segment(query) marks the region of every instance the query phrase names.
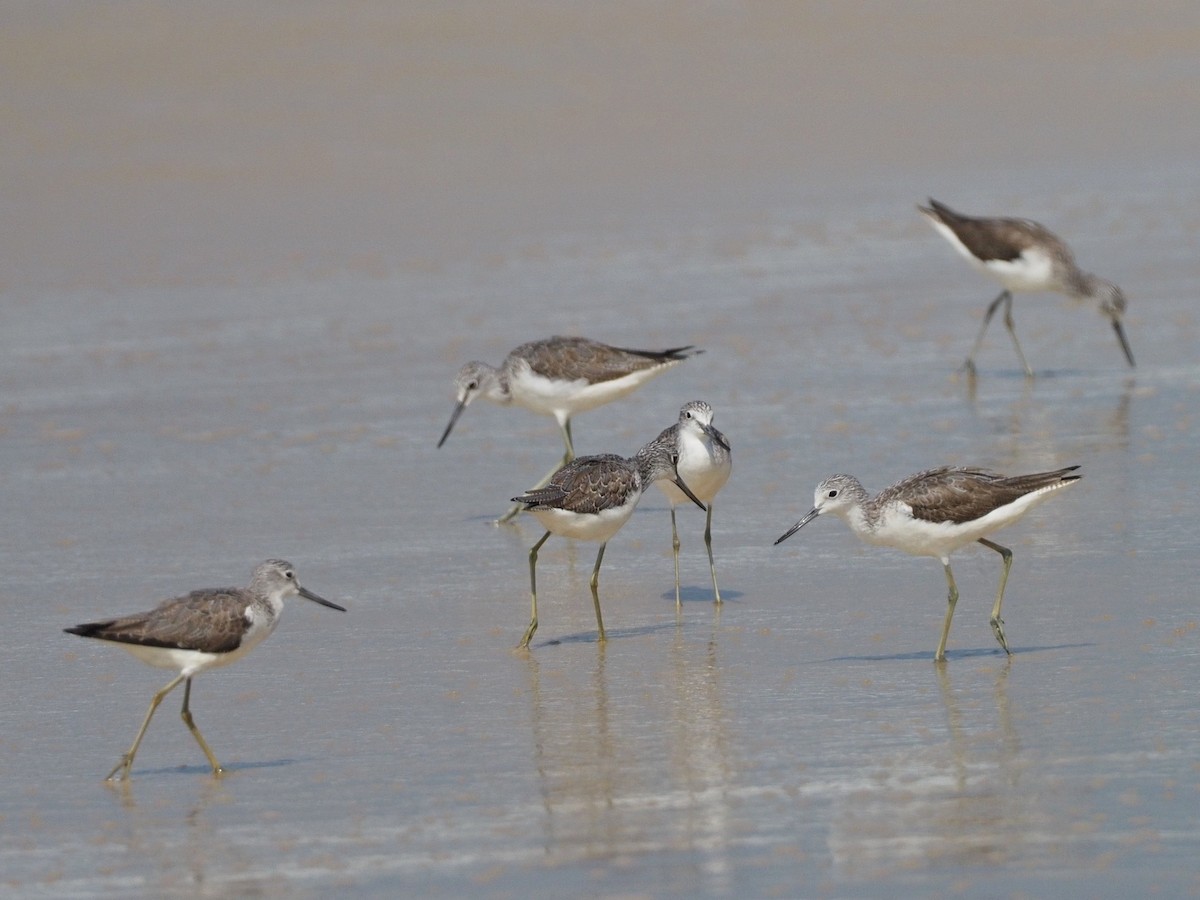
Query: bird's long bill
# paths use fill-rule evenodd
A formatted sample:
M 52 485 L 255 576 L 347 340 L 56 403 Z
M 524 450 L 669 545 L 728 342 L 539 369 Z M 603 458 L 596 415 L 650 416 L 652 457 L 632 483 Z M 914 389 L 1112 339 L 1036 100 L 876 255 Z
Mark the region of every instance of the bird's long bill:
M 707 424 L 701 426 L 703 432 L 709 436 L 712 440 L 727 451 L 731 450 L 730 446 L 726 440 L 716 430 L 713 426 Z
M 343 612 L 347 611 L 344 607 L 327 600 L 302 587 L 298 587 L 298 592 L 300 596 L 324 606 Z
M 680 476 L 676 475 L 673 482 L 678 488 L 702 510 L 707 510 L 707 506 L 697 498 L 684 482 Z
M 1134 359 L 1124 331 L 1122 323 L 1119 319 L 1114 319 L 1113 324 L 1114 330 L 1130 366 L 1135 367 Z
M 451 417 L 437 445 L 438 449 L 442 446 L 451 432 L 458 418 L 466 407 L 466 403 L 461 401 L 456 404 Z
M 819 509 L 815 508 L 793 526 L 774 542 L 776 546 L 797 532 L 801 528 L 809 522 L 816 518 L 820 513 Z

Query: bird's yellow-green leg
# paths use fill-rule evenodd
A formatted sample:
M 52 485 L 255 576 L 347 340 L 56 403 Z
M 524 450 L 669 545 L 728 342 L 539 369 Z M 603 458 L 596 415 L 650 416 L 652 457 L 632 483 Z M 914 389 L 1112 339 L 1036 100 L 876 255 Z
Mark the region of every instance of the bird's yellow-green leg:
M 543 536 L 531 549 L 529 556 L 529 560 L 531 584 L 531 622 L 516 649 L 528 649 L 529 643 L 537 629 L 538 625 L 536 587 L 536 564 L 538 552 L 547 539 L 552 535 L 548 530 Z
M 221 775 L 223 771 L 215 756 L 195 725 L 189 708 L 190 692 L 193 680 L 189 677 L 186 681 L 184 698 L 181 713 L 181 717 L 202 749 L 208 760 L 215 776 Z
M 593 572 L 590 581 L 590 586 L 593 600 L 599 635 L 599 641 L 603 644 L 606 640 L 606 634 L 602 620 L 601 611 L 598 593 L 598 575 L 600 567 L 606 548 L 606 543 L 602 543 L 600 547 Z
M 1008 299 L 1005 308 L 1005 314 L 1004 321 L 1012 339 L 1015 348 L 1022 365 L 1026 377 L 1032 378 L 1034 374 L 1025 357 L 1019 343 L 1015 330 L 1014 320 L 1012 312 L 1013 301 L 1011 293 L 1007 293 Z
M 565 446 L 565 454 L 563 460 L 563 466 L 575 458 L 575 452 L 573 448 L 573 441 L 570 418 L 566 418 L 561 427 L 564 438 Z
M 1011 550 L 982 537 L 980 543 L 1001 554 L 1003 561 L 1003 567 L 996 598 L 991 614 L 990 625 L 997 640 L 1006 653 L 1011 656 L 1011 651 L 1007 644 L 1003 628 L 1003 621 L 1000 617 L 1001 607 L 1007 580 L 1011 567 L 1013 555 Z
M 509 522 L 518 515 L 523 508 L 522 504 L 514 504 L 507 512 L 496 520 L 493 524 L 498 526 Z M 542 480 L 534 489 L 545 485 L 546 480 Z
M 934 658 L 935 662 L 945 662 L 945 649 L 953 615 L 959 595 L 949 563 L 943 562 L 948 585 L 948 606 L 944 621 L 944 625 Z
M 714 603 L 721 604 L 722 602 L 718 587 L 711 541 L 711 524 L 712 520 L 713 504 L 709 503 L 707 508 L 706 525 L 704 537 L 710 563 L 710 568 L 714 590 Z
M 679 563 L 679 554 L 681 545 L 679 539 L 677 530 L 675 506 L 672 504 L 670 509 L 672 528 L 672 543 L 674 559 L 675 591 L 677 611 L 681 608 L 680 586 Z
M 124 754 L 119 762 L 106 776 L 106 780 L 113 780 L 114 776 L 120 771 L 123 778 L 128 778 L 137 751 L 152 718 L 161 701 L 186 677 L 180 674 L 154 695 L 140 728 L 130 749 Z
M 998 297 L 989 304 L 976 339 L 970 353 L 962 366 L 972 377 L 976 374 L 974 358 L 981 347 L 988 325 L 999 307 L 1004 304 L 1005 309 L 1004 320 L 1006 327 L 1009 332 L 1026 376 L 1033 377 L 1033 372 L 1024 355 L 1016 335 L 1012 307 L 1013 299 L 1010 291 L 1004 289 Z
M 961 368 L 967 371 L 970 376 L 976 376 L 976 370 L 974 358 L 980 349 L 988 326 L 996 311 L 1009 295 L 1008 291 L 1004 290 L 990 303 L 986 310 L 977 336 L 969 354 Z

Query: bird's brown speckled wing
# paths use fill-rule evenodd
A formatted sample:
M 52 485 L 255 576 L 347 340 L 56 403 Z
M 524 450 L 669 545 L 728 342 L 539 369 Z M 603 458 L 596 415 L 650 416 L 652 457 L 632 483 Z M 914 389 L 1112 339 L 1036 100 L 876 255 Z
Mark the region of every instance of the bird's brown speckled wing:
M 529 491 L 513 501 L 527 504 L 526 509 L 555 508 L 581 513 L 594 513 L 622 505 L 637 473 L 628 460 L 612 453 L 577 458 L 558 470 L 545 487 Z
M 1059 238 L 1043 226 L 1030 220 L 1015 218 L 987 218 L 973 217 L 961 214 L 938 202 L 930 199 L 932 211 L 939 220 L 954 232 L 965 247 L 976 257 L 984 262 L 993 260 L 1010 261 L 1020 257 L 1022 253 L 1034 246 L 1049 247 L 1053 254 L 1065 260 L 1071 260 L 1070 251 Z
M 512 498 L 512 502 L 525 504 L 526 509 L 539 508 L 558 508 L 566 495 L 566 491 L 562 487 L 554 485 L 547 485 L 542 487 L 529 490 L 520 496 Z
M 1051 472 L 1017 476 L 1006 476 L 981 469 L 953 467 L 942 467 L 910 476 L 882 492 L 877 499 L 880 506 L 893 499 L 902 501 L 911 507 L 914 518 L 932 522 L 963 523 L 977 519 L 1032 492 L 1076 480 L 1079 476 L 1069 475 L 1077 466 Z
M 514 350 L 512 355 L 524 357 L 534 372 L 549 378 L 571 379 L 584 378 L 594 383 L 616 379 L 634 372 L 657 367 L 685 359 L 690 355 L 693 348 L 688 346 L 658 351 L 619 348 L 580 337 L 555 336 L 550 339 L 528 343 Z
M 182 597 L 166 601 L 150 612 L 136 614 L 112 620 L 83 624 L 67 630 L 73 634 L 121 643 L 219 653 L 231 652 L 239 646 L 247 624 L 244 615 L 246 600 L 239 588 L 197 590 Z

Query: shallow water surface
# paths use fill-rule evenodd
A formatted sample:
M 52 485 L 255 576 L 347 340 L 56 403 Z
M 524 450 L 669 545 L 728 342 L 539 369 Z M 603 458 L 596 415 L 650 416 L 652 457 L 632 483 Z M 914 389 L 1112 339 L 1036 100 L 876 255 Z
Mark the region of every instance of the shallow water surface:
M 392 13 L 368 3 L 336 22 L 314 9 L 209 24 L 215 59 L 245 61 L 207 82 L 190 68 L 189 13 L 147 2 L 103 19 L 89 7 L 30 8 L 12 24 L 59 54 L 8 80 L 28 127 L 50 120 L 42 95 L 109 106 L 163 130 L 101 139 L 65 119 L 51 153 L 6 164 L 78 189 L 50 195 L 1 286 L 0 453 L 8 515 L 0 587 L 0 886 L 18 896 L 1171 896 L 1200 893 L 1200 711 L 1194 527 L 1200 186 L 1182 152 L 1195 121 L 1140 102 L 1133 76 L 1170 98 L 1198 84 L 1193 30 L 1172 36 L 1114 8 L 1084 28 L 1056 19 L 1011 23 L 996 45 L 1027 63 L 1012 71 L 1029 116 L 1011 116 L 1011 133 L 978 110 L 921 53 L 925 18 L 871 21 L 806 3 L 808 20 L 715 3 L 690 19 L 518 5 L 528 29 L 493 34 L 480 17 L 431 3 Z M 528 550 L 542 531 L 531 521 L 490 523 L 562 450 L 554 422 L 478 402 L 460 420 L 444 448 L 434 448 L 453 406 L 452 374 L 468 358 L 498 362 L 511 347 L 540 335 L 582 333 L 625 346 L 705 348 L 621 403 L 579 415 L 573 431 L 578 452 L 631 452 L 673 421 L 685 400 L 707 399 L 731 439 L 735 470 L 714 511 L 714 549 L 725 604 L 713 605 L 699 510 L 681 508 L 683 602 L 676 610 L 667 501 L 655 490 L 608 546 L 599 586 L 609 641 L 597 644 L 588 581 L 596 548 L 552 537 L 539 556 L 540 628 L 528 655 L 512 652 L 528 621 Z M 1012 473 L 1079 464 L 1084 477 L 996 538 L 1015 551 L 1003 612 L 1013 658 L 1003 657 L 986 624 L 1001 563 L 982 547 L 955 555 L 961 593 L 945 666 L 931 663 L 946 602 L 939 563 L 862 545 L 830 516 L 773 545 L 811 506 L 823 476 L 856 473 L 871 491 L 923 467 L 975 463 Z M 258 561 L 283 555 L 306 587 L 350 609 L 291 602 L 278 631 L 247 659 L 197 680 L 192 711 L 228 774 L 213 780 L 171 697 L 157 713 L 127 785 L 100 780 L 131 740 L 150 697 L 168 678 L 113 649 L 62 634 L 60 629 L 207 585 L 243 584 Z M 960 261 L 914 212 L 928 193 L 969 211 L 1034 215 L 1067 237 L 1085 266 L 1116 280 L 1131 298 L 1126 330 L 1140 366 L 1129 371 L 1106 321 L 1055 296 L 1017 297 L 1016 324 L 1037 378 L 1024 378 L 999 321 L 979 357 L 979 379 L 955 371 L 996 288 Z M 970 36 L 994 32 L 983 10 L 937 18 L 934 38 L 958 35 L 945 65 L 992 95 L 999 50 Z M 428 131 L 392 147 L 366 126 L 390 93 Z M 1071 87 L 1080 77 L 1155 133 L 1095 122 L 1093 92 Z M 165 80 L 114 66 L 162 41 L 181 55 L 151 59 Z M 374 190 L 436 171 L 405 209 Z M 857 95 L 804 52 L 831 66 L 855 47 Z M 662 130 L 662 147 L 645 136 L 664 113 L 655 102 L 693 97 Z M 961 135 L 955 146 L 905 130 L 905 115 Z M 167 114 L 180 102 L 223 128 L 198 132 Z M 816 132 L 777 119 L 791 89 Z M 1078 101 L 1037 150 L 1052 106 Z M 698 59 L 742 74 L 719 90 Z M 1118 48 L 1102 72 L 1086 62 L 1097 47 Z M 744 135 L 763 90 L 760 142 Z M 83 231 L 75 258 L 54 237 Z M 175 226 L 130 211 L 174 210 Z

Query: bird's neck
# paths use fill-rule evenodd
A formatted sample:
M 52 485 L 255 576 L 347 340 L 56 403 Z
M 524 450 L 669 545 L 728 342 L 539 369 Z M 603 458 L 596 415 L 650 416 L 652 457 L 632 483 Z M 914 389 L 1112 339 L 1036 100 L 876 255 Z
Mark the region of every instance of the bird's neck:
M 668 465 L 664 465 L 661 461 L 646 453 L 640 452 L 632 460 L 637 478 L 636 486 L 639 491 L 643 491 L 656 481 L 660 479 L 673 479 L 677 476 L 675 471 Z
M 258 598 L 246 609 L 245 618 L 249 625 L 246 636 L 242 642 L 251 647 L 257 644 L 273 631 L 279 620 L 283 605 L 283 597 L 277 593 L 270 593 L 263 597 Z
M 482 389 L 483 396 L 492 403 L 503 406 L 510 405 L 513 400 L 511 385 L 507 372 L 502 370 L 491 372 Z
M 259 603 L 262 612 L 273 620 L 277 620 L 281 614 L 284 606 L 284 600 L 281 592 L 269 592 Z
M 654 482 L 656 473 L 654 467 L 644 460 L 635 459 L 636 488 L 640 491 L 644 491 L 646 487 Z M 668 473 L 662 477 L 671 477 Z
M 859 502 L 851 506 L 840 509 L 837 513 L 854 533 L 862 539 L 869 540 L 873 537 L 878 525 L 878 516 L 873 515 L 873 510 L 863 503 Z
M 1097 296 L 1103 292 L 1105 281 L 1090 273 L 1074 269 L 1068 273 L 1064 287 L 1071 296 L 1077 298 L 1088 298 Z

